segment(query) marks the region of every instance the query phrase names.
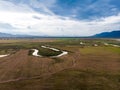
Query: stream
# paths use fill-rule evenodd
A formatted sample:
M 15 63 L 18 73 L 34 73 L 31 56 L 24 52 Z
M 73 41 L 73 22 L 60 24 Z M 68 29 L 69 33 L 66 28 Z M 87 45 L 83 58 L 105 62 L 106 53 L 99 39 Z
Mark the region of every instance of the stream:
M 41 57 L 43 56 L 38 54 L 39 50 L 35 49 L 31 49 L 35 51 L 31 54 L 34 56 L 36 56 L 39 57 L 37 56 Z M 53 57 L 60 57 L 69 53 L 66 51 L 62 51 L 62 53 L 56 56 L 50 56 Z M 57 51 L 61 51 L 55 48 L 53 48 L 46 46 L 40 46 L 43 48 L 47 48 L 57 52 Z

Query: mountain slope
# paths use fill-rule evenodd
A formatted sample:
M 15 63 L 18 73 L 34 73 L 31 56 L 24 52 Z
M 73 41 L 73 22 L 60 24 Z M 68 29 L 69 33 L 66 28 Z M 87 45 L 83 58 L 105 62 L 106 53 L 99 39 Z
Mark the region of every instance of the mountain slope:
M 98 34 L 97 34 L 91 37 L 105 38 L 120 38 L 120 30 L 118 31 L 106 32 L 105 32 Z

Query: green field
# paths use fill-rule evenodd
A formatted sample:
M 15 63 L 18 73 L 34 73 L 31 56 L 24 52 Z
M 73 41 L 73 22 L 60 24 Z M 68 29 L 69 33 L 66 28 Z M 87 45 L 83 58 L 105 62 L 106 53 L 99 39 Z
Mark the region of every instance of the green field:
M 109 45 L 104 45 L 104 43 L 119 45 L 120 45 L 120 42 L 112 39 L 100 39 L 80 38 L 55 38 L 51 39 L 40 39 L 34 40 L 36 39 L 28 40 L 18 40 L 11 39 L 9 40 L 0 40 L 0 55 L 9 54 L 11 54 L 10 55 L 6 57 L 0 58 L 0 90 L 120 90 L 120 47 L 116 47 Z M 30 50 L 35 48 L 38 49 L 40 55 L 45 56 L 43 57 L 38 57 L 32 56 L 33 51 Z M 60 54 L 63 50 L 68 52 L 68 54 L 60 57 L 52 58 L 49 56 L 54 56 Z M 61 51 L 56 52 L 52 50 L 40 47 L 43 45 L 55 48 L 61 50 Z M 80 42 L 81 42 L 85 43 L 81 45 Z M 94 45 L 96 44 L 97 46 Z

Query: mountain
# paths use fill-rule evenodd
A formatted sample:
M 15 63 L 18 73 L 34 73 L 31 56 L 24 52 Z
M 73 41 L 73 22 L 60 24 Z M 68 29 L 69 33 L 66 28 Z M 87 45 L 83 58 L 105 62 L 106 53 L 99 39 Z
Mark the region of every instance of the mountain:
M 35 36 L 29 35 L 16 35 L 5 33 L 0 32 L 0 38 L 20 38 L 29 37 L 33 37 Z
M 48 37 L 50 36 L 44 36 L 46 35 L 40 36 L 28 35 L 23 35 L 15 34 L 17 35 L 5 33 L 0 32 L 0 38 L 37 38 Z
M 6 33 L 1 33 L 0 31 L 0 37 L 14 37 L 14 35 Z
M 99 38 L 120 38 L 120 30 L 118 31 L 106 32 L 105 32 L 98 34 L 92 36 L 92 37 Z
M 91 36 L 93 38 L 120 38 L 120 29 L 119 31 L 105 32 Z M 48 37 L 53 37 L 51 36 L 45 36 L 47 35 L 42 36 L 38 36 L 28 35 L 16 35 L 5 33 L 0 32 L 0 38 L 35 38 Z M 59 36 L 60 37 L 69 37 L 67 36 Z M 53 36 L 54 37 L 58 37 L 57 36 Z

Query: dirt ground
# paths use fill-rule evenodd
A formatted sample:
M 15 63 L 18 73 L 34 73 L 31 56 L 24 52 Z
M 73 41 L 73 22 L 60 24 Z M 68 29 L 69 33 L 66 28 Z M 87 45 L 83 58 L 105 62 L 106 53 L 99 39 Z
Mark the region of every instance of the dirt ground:
M 55 46 L 63 50 L 65 50 L 69 51 L 68 55 L 63 56 L 58 58 L 41 57 L 37 57 L 28 55 L 29 50 L 25 49 L 22 49 L 16 52 L 16 53 L 9 56 L 8 57 L 0 58 L 0 90 L 34 90 L 32 89 L 39 90 L 114 90 L 120 90 L 120 77 L 119 79 L 120 73 L 120 52 L 116 50 L 120 49 L 119 48 L 99 47 L 84 47 L 84 48 L 77 46 Z

